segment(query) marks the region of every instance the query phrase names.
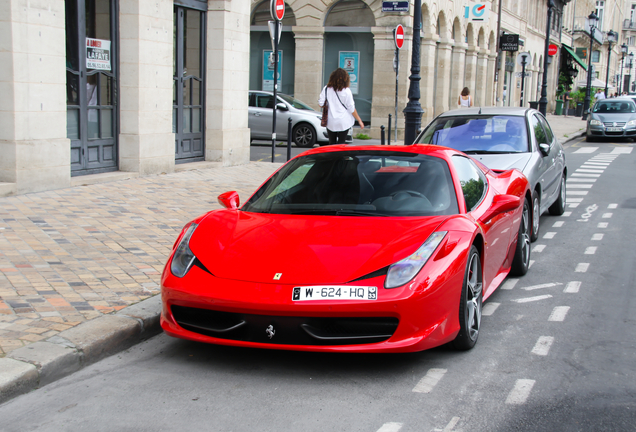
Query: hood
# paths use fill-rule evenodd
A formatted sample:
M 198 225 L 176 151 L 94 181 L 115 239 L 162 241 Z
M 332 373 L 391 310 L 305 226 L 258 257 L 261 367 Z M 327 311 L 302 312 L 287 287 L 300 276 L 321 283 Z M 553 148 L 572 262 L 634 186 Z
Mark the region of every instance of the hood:
M 609 122 L 627 122 L 636 117 L 633 113 L 593 113 L 592 118 L 599 120 L 604 123 Z
M 285 215 L 252 213 L 235 210 L 220 210 L 211 213 L 199 224 L 190 241 L 190 248 L 207 269 L 217 277 L 261 283 L 273 283 L 275 274 L 282 273 L 279 283 L 290 284 L 337 284 L 345 283 L 392 264 L 413 253 L 448 216 L 407 218 Z
M 532 153 L 529 152 L 525 153 L 490 154 L 474 154 L 470 156 L 482 163 L 492 170 L 507 170 L 515 168 L 523 172 L 524 169 L 532 156 Z

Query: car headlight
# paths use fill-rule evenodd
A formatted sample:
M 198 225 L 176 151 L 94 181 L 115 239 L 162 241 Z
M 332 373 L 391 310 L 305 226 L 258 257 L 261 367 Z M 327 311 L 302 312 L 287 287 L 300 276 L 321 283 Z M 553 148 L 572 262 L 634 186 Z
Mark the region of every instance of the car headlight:
M 636 120 L 632 120 L 628 121 L 626 125 L 629 126 L 636 126 Z
M 597 126 L 601 126 L 604 124 L 601 121 L 592 119 L 591 121 L 590 119 L 590 125 Z
M 395 288 L 404 285 L 416 276 L 437 248 L 446 235 L 446 231 L 434 232 L 415 253 L 404 259 L 393 264 L 389 267 L 385 281 L 385 288 Z
M 179 243 L 173 256 L 170 269 L 173 275 L 180 278 L 184 277 L 190 269 L 196 258 L 189 246 L 189 242 L 192 235 L 198 225 L 196 224 L 191 224 Z

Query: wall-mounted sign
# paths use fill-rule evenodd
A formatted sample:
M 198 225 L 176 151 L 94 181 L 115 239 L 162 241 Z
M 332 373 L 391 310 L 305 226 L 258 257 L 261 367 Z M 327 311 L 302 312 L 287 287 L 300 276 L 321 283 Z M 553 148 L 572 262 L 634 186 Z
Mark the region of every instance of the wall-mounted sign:
M 263 50 L 263 67 L 262 86 L 262 90 L 267 91 L 274 91 L 274 58 L 273 51 L 269 50 Z M 278 78 L 277 80 L 278 88 L 281 88 L 282 84 L 282 69 L 283 51 L 279 49 L 278 54 Z
M 558 50 L 558 46 L 554 44 L 550 44 L 548 48 L 548 54 L 549 56 L 553 56 L 557 54 Z
M 587 59 L 587 54 L 588 48 L 575 48 L 575 52 L 578 57 L 583 60 Z
M 103 70 L 111 71 L 111 59 L 110 46 L 111 42 L 109 40 L 105 40 L 86 38 L 86 69 Z
M 358 82 L 359 60 L 359 51 L 354 52 L 350 51 L 339 51 L 339 66 L 348 72 L 350 79 L 350 89 L 353 95 L 358 95 Z
M 519 34 L 503 34 L 500 39 L 500 50 L 503 51 L 516 52 L 519 48 Z
M 409 1 L 382 1 L 382 12 L 409 12 Z
M 489 3 L 475 3 L 464 7 L 466 8 L 464 14 L 465 18 L 471 21 L 487 21 L 489 14 Z

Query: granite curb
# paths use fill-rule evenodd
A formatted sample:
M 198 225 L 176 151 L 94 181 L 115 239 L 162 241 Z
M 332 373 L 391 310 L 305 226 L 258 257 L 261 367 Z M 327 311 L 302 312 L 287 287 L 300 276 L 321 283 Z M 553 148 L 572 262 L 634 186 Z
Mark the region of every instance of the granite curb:
M 159 321 L 161 309 L 161 296 L 157 295 L 138 303 L 125 308 L 113 314 L 105 315 L 83 323 L 62 332 L 44 341 L 36 342 L 10 352 L 5 358 L 0 358 L 0 404 L 20 395 L 58 380 L 104 358 L 124 350 L 161 332 Z

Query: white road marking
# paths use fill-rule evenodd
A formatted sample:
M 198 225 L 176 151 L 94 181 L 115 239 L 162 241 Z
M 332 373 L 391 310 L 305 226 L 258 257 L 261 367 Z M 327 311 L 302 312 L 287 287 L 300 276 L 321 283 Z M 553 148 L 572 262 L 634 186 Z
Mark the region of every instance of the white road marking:
M 447 371 L 447 369 L 431 368 L 427 373 L 418 383 L 413 389 L 412 392 L 426 393 L 430 393 L 435 386 L 441 379 Z
M 501 288 L 501 289 L 506 290 L 512 290 L 518 282 L 520 280 L 516 279 L 508 279 L 503 285 Z
M 581 281 L 570 281 L 566 286 L 564 290 L 564 293 L 578 293 L 581 285 Z
M 552 227 L 557 228 L 562 227 L 564 225 L 564 221 L 556 221 L 553 225 Z
M 519 405 L 524 404 L 529 396 L 532 389 L 535 383 L 535 380 L 525 379 L 520 379 L 516 381 L 516 382 L 514 387 L 509 394 L 506 400 L 505 404 L 512 404 Z
M 550 239 L 554 238 L 557 233 L 555 232 L 548 232 L 544 234 L 543 238 L 546 239 Z
M 614 213 L 604 213 L 602 216 L 602 218 L 611 218 L 613 214 Z
M 615 147 L 611 153 L 608 154 L 631 154 L 632 152 L 632 147 Z
M 403 424 L 402 423 L 392 422 L 388 422 L 390 423 L 386 423 L 376 432 L 397 432 L 402 428 Z
M 530 259 L 528 268 L 530 269 L 533 265 L 535 262 L 535 260 L 531 260 Z
M 482 312 L 482 316 L 491 316 L 500 305 L 500 303 L 492 302 L 487 302 L 483 307 Z
M 608 209 L 615 209 L 619 206 L 617 205 L 619 204 L 613 203 L 608 205 Z
M 563 217 L 567 217 L 571 216 L 572 212 L 568 211 L 564 212 L 561 216 Z
M 537 296 L 519 299 L 512 300 L 513 302 L 520 303 L 525 303 L 539 301 L 547 299 L 552 298 L 552 295 L 540 295 L 542 296 Z
M 594 173 L 601 174 L 605 171 L 601 170 L 585 169 L 582 169 L 580 168 L 576 170 L 576 173 Z
M 601 223 L 598 223 L 597 227 L 600 228 L 606 228 L 608 227 L 608 223 L 604 222 L 599 222 Z
M 568 190 L 567 193 L 568 196 L 575 195 L 579 196 L 583 196 L 588 194 L 588 191 L 578 191 Z
M 461 417 L 453 417 L 449 423 L 448 423 L 444 429 L 433 429 L 433 432 L 453 432 L 453 429 L 459 421 Z M 461 430 L 459 430 L 455 432 L 461 432 Z
M 539 253 L 543 251 L 545 249 L 546 245 L 535 245 L 532 250 L 532 253 Z
M 599 241 L 603 239 L 604 235 L 605 234 L 600 233 L 596 233 L 595 235 L 594 233 L 591 239 L 593 241 Z
M 572 153 L 579 154 L 585 154 L 594 153 L 597 149 L 598 151 L 598 147 L 584 147 L 580 148 L 576 151 Z
M 595 178 L 568 178 L 567 182 L 569 186 L 571 182 L 580 182 L 593 183 L 597 181 L 597 179 Z
M 596 178 L 600 177 L 600 174 L 588 174 L 576 173 L 576 172 L 570 175 L 573 177 L 581 177 L 592 178 Z
M 576 183 L 574 184 L 568 184 L 568 189 L 573 189 L 571 188 L 578 189 L 588 189 L 592 188 L 593 185 L 589 184 L 580 184 Z M 568 190 L 567 194 L 572 192 Z
M 583 201 L 583 198 L 574 198 L 569 196 L 569 193 L 568 196 L 566 198 L 566 202 L 569 203 L 579 203 Z
M 563 322 L 570 308 L 569 306 L 558 306 L 553 309 L 553 310 L 549 318 L 548 317 L 548 321 L 559 322 Z
M 591 255 L 596 253 L 597 247 L 587 247 L 585 250 L 584 254 L 587 254 Z
M 546 356 L 548 353 L 551 346 L 554 341 L 554 338 L 550 336 L 541 336 L 537 341 L 533 349 L 532 348 L 532 353 L 537 355 Z
M 578 263 L 575 269 L 575 272 L 583 272 L 581 273 L 587 272 L 587 271 L 589 267 L 589 263 Z
M 523 289 L 527 291 L 539 289 L 548 288 L 556 286 L 564 285 L 561 283 L 544 283 L 546 284 L 541 284 L 532 286 L 524 287 Z
M 578 169 L 576 170 L 578 171 L 587 172 L 587 170 L 592 170 L 589 172 L 604 172 L 604 171 L 606 167 L 595 166 L 593 165 L 588 165 L 584 164 Z
M 571 208 L 577 208 L 579 205 L 579 203 L 568 203 L 568 207 Z

